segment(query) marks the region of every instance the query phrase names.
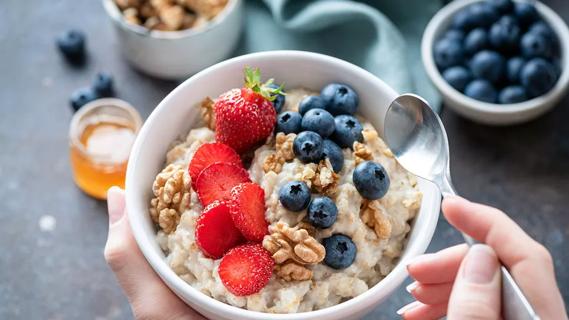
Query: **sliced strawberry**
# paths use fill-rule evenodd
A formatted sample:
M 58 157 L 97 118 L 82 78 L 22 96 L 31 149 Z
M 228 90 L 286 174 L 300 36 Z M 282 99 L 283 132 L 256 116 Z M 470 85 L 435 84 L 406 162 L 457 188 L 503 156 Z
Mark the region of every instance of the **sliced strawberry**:
M 215 259 L 219 259 L 230 249 L 245 241 L 239 230 L 235 227 L 229 212 L 229 209 L 225 202 L 218 201 L 214 201 L 204 209 L 197 220 L 195 232 L 196 242 L 204 254 L 209 257 Z
M 230 250 L 221 260 L 218 271 L 221 281 L 230 292 L 237 296 L 244 296 L 253 294 L 258 292 L 265 287 L 271 278 L 274 262 L 269 252 L 263 248 L 261 244 L 245 244 Z
M 196 182 L 196 191 L 202 205 L 206 206 L 216 200 L 220 200 L 225 201 L 231 199 L 231 191 L 234 186 L 244 182 L 250 182 L 249 176 L 246 170 L 238 165 L 228 163 L 218 162 L 210 165 L 201 171 Z
M 258 184 L 252 183 L 241 183 L 233 188 L 231 192 L 231 199 L 228 204 L 230 209 L 230 213 L 235 225 L 247 240 L 258 242 L 262 241 L 264 236 L 268 233 L 268 224 L 265 218 L 265 199 L 264 190 Z
M 189 174 L 191 178 L 192 186 L 195 190 L 197 179 L 202 170 L 211 164 L 218 162 L 232 163 L 241 166 L 242 164 L 239 156 L 232 148 L 225 144 L 221 143 L 207 143 L 200 146 L 196 151 L 189 165 Z

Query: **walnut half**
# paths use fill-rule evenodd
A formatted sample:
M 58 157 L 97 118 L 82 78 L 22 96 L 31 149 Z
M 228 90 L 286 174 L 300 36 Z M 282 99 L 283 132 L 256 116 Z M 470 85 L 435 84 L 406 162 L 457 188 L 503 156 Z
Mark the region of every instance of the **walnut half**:
M 388 239 L 391 235 L 392 229 L 391 223 L 388 218 L 384 213 L 379 202 L 376 200 L 370 201 L 365 199 L 360 210 L 360 215 L 361 219 L 368 227 L 372 228 L 379 239 L 384 240 Z
M 181 215 L 189 206 L 191 196 L 190 179 L 189 175 L 183 166 L 178 164 L 170 164 L 157 175 L 153 184 L 152 188 L 154 196 L 150 203 L 150 214 L 152 219 L 157 225 L 167 233 L 173 232 L 176 228 L 180 220 Z
M 263 164 L 263 169 L 265 173 L 272 171 L 276 173 L 280 173 L 285 162 L 293 160 L 295 157 L 293 150 L 293 144 L 296 134 L 292 133 L 286 135 L 281 132 L 276 134 L 275 141 L 275 152 L 270 154 L 265 160 Z

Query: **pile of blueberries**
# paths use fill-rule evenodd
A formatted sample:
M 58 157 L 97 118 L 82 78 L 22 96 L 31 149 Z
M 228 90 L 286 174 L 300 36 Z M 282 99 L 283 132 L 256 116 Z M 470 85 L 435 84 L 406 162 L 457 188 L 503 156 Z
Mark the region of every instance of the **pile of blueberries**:
M 297 134 L 293 144 L 293 150 L 297 158 L 304 163 L 317 163 L 324 158 L 328 158 L 335 172 L 339 172 L 343 169 L 344 159 L 342 148 L 352 148 L 355 141 L 363 142 L 362 126 L 354 115 L 357 109 L 359 100 L 358 96 L 352 88 L 345 84 L 333 83 L 323 87 L 319 96 L 308 96 L 299 103 L 299 112 L 288 111 L 278 114 L 276 132 L 291 133 Z M 338 214 L 338 208 L 332 199 L 326 196 L 319 195 L 312 197 L 311 190 L 304 181 L 291 181 L 282 186 L 279 191 L 279 199 L 284 208 L 294 212 L 300 212 L 306 209 L 306 220 L 315 227 L 319 229 L 329 228 L 336 222 Z M 389 189 L 390 181 L 386 171 L 380 164 L 372 161 L 366 161 L 359 164 L 354 170 L 352 179 L 357 190 L 365 198 L 371 200 L 382 198 Z M 343 269 L 349 267 L 355 259 L 357 250 L 356 246 L 349 236 L 341 234 L 335 234 L 323 240 L 323 244 L 326 249 L 324 263 L 334 269 Z M 285 100 L 284 96 L 280 95 L 275 98 L 274 105 L 277 113 L 281 111 Z
M 490 103 L 508 104 L 522 102 L 544 94 L 553 88 L 560 74 L 559 62 L 560 52 L 559 39 L 553 30 L 542 18 L 531 2 L 514 2 L 510 0 L 489 0 L 471 5 L 454 15 L 450 27 L 434 45 L 434 57 L 436 64 L 446 81 L 457 90 L 474 99 Z
M 94 81 L 91 86 L 78 89 L 72 93 L 70 100 L 70 104 L 74 111 L 76 111 L 87 103 L 99 98 L 114 96 L 113 79 L 110 74 L 103 72 L 99 72 L 96 76 Z M 84 33 L 78 30 L 70 30 L 60 35 L 56 40 L 56 44 L 59 50 L 64 57 L 71 65 L 78 66 L 82 66 L 86 60 L 86 37 Z

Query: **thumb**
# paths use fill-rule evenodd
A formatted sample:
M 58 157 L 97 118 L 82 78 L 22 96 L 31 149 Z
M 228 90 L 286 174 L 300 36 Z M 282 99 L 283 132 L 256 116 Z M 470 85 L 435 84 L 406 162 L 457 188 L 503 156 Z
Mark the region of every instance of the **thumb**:
M 499 264 L 496 254 L 491 247 L 480 244 L 473 245 L 462 262 L 451 293 L 447 315 L 449 320 L 460 319 L 472 319 L 489 320 L 500 319 L 501 295 Z

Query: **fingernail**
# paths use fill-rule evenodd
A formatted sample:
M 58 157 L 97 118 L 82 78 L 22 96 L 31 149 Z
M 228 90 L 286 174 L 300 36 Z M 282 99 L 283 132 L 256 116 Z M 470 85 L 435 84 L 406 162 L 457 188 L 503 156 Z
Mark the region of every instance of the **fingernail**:
M 412 294 L 414 290 L 418 287 L 418 282 L 414 281 L 405 288 L 408 293 Z
M 498 269 L 498 263 L 495 255 L 491 248 L 485 245 L 477 244 L 470 248 L 466 258 L 463 274 L 464 279 L 468 282 L 478 284 L 486 284 L 491 282 L 495 275 Z
M 411 310 L 421 305 L 421 303 L 417 301 L 415 301 L 411 303 L 404 306 L 395 312 L 399 315 L 402 315 Z
M 407 262 L 407 267 L 409 267 L 411 265 L 417 264 L 423 262 L 430 261 L 434 259 L 435 254 L 431 253 L 432 254 L 425 254 L 418 256 L 415 257 L 409 260 L 409 262 Z
M 120 188 L 113 186 L 107 192 L 107 202 L 109 218 L 109 225 L 111 225 L 120 219 L 124 214 L 124 210 L 122 210 L 120 202 L 121 202 L 122 192 Z

